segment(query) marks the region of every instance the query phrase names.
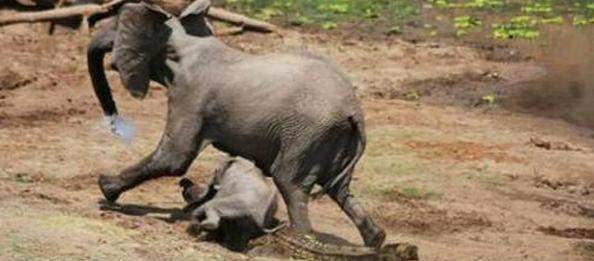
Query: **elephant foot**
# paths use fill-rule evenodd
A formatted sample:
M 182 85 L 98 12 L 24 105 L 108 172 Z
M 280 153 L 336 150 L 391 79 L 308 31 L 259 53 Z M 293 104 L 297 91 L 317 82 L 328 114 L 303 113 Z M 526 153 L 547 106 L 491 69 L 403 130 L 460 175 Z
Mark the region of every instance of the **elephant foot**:
M 121 193 L 119 184 L 119 177 L 115 176 L 100 175 L 99 178 L 98 183 L 102 193 L 107 201 L 111 202 L 115 202 L 119 197 Z
M 372 228 L 367 231 L 362 235 L 363 237 L 364 242 L 366 247 L 380 248 L 383 244 L 385 240 L 386 236 L 386 234 L 384 230 L 376 226 L 372 226 Z

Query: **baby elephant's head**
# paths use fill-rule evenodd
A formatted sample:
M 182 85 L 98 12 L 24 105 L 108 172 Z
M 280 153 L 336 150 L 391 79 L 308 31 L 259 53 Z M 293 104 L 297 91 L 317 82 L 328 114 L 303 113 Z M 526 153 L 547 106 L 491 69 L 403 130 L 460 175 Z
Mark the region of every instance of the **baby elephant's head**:
M 215 169 L 214 174 L 213 184 L 217 190 L 223 183 L 225 178 L 230 176 L 237 175 L 244 175 L 249 172 L 254 170 L 255 166 L 252 162 L 247 160 L 240 157 L 231 157 L 221 162 Z
M 220 186 L 226 176 L 233 171 L 233 170 L 236 166 L 235 165 L 239 162 L 237 158 L 229 158 L 219 163 L 215 168 L 214 173 L 214 177 L 212 182 L 212 186 L 213 184 L 217 190 L 219 186 Z

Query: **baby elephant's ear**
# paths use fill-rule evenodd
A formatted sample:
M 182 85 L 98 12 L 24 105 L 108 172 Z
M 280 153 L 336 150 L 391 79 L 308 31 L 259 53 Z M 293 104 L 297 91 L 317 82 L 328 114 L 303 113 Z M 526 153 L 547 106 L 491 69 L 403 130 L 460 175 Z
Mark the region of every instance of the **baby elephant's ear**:
M 119 71 L 123 85 L 129 90 L 133 97 L 142 99 L 146 94 L 149 85 L 150 69 L 150 62 L 164 50 L 171 31 L 172 30 L 163 23 L 171 16 L 158 7 L 143 3 L 138 4 L 125 4 L 120 11 L 115 39 L 113 48 L 114 56 L 113 60 Z
M 194 36 L 209 36 L 213 34 L 212 28 L 206 19 L 205 15 L 209 8 L 211 4 L 210 0 L 196 0 L 185 9 L 184 10 L 179 17 L 181 23 L 187 33 Z

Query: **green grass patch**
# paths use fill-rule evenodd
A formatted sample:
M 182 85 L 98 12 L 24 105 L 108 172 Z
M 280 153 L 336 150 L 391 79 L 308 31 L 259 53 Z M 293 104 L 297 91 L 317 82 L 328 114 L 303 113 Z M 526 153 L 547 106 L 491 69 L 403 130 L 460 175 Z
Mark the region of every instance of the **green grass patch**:
M 478 18 L 471 16 L 462 16 L 454 18 L 454 25 L 457 29 L 456 34 L 457 36 L 461 36 L 467 34 L 467 31 L 470 29 L 481 25 L 482 23 Z
M 440 194 L 436 193 L 437 192 L 430 191 L 415 187 L 405 187 L 400 190 L 400 194 L 404 197 L 409 199 L 424 200 L 432 199 L 436 199 L 440 197 Z
M 8 257 L 8 260 L 45 260 L 49 257 L 58 260 L 69 260 L 73 259 L 84 260 L 92 259 L 99 260 L 104 260 L 111 256 L 117 255 L 127 247 L 134 245 L 132 238 L 138 234 L 136 230 L 127 229 L 110 222 L 88 218 L 71 214 L 14 206 L 3 209 L 0 218 L 8 226 L 0 230 L 0 249 L 5 253 L 0 253 L 0 259 Z M 98 244 L 99 240 L 105 244 Z
M 421 130 L 399 126 L 393 126 L 387 125 L 368 130 L 367 135 L 368 141 L 366 151 L 362 160 L 360 161 L 358 171 L 363 173 L 356 174 L 360 179 L 353 183 L 353 187 L 356 193 L 365 195 L 384 200 L 394 200 L 398 198 L 423 199 L 429 199 L 438 198 L 439 193 L 423 189 L 417 189 L 418 191 L 413 190 L 417 187 L 428 187 L 422 184 L 428 181 L 433 181 L 437 178 L 431 175 L 431 163 L 424 159 L 418 158 L 416 154 L 408 146 L 404 145 L 404 141 L 412 139 L 414 137 L 428 137 L 432 135 Z
M 485 33 L 480 36 L 502 40 L 525 39 L 534 39 L 540 37 L 542 27 L 567 23 L 580 27 L 594 25 L 594 3 L 590 0 L 427 0 L 423 1 L 403 0 L 377 0 L 373 1 L 355 0 L 226 0 L 225 4 L 227 8 L 235 9 L 250 16 L 284 25 L 317 28 L 327 30 L 354 30 L 353 26 L 372 32 L 381 32 L 386 35 L 398 35 L 414 29 L 407 27 L 408 23 L 417 24 L 437 24 L 455 29 L 444 33 L 459 37 L 474 33 Z M 419 29 L 425 31 L 424 35 L 431 36 L 444 34 L 434 26 L 426 26 Z
M 379 21 L 395 26 L 401 23 L 404 19 L 412 17 L 418 14 L 419 6 L 419 2 L 408 0 L 378 0 L 374 1 L 356 0 L 227 0 L 225 4 L 232 8 L 238 9 L 247 14 L 265 20 L 275 20 L 286 25 L 299 26 L 311 26 L 318 27 L 329 30 L 337 27 L 341 24 L 347 22 L 361 22 L 376 23 Z
M 519 38 L 532 39 L 538 37 L 540 33 L 536 26 L 537 26 L 538 22 L 537 20 L 529 16 L 518 16 L 510 19 L 510 21 L 502 24 L 493 24 L 493 37 L 497 39 L 514 39 Z

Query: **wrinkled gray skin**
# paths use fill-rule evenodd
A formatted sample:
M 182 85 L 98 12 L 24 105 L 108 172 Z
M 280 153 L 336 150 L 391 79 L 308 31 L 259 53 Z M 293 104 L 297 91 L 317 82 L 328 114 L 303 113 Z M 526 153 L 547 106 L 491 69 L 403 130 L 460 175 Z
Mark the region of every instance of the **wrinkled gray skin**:
M 123 83 L 133 96 L 141 98 L 146 94 L 149 78 L 169 86 L 167 121 L 164 134 L 157 148 L 144 159 L 115 176 L 100 175 L 99 184 L 105 198 L 113 202 L 124 192 L 146 181 L 165 176 L 182 176 L 202 149 L 211 144 L 222 151 L 254 161 L 264 174 L 272 177 L 287 206 L 291 225 L 300 233 L 311 233 L 312 229 L 308 215 L 309 194 L 315 184 L 324 186 L 326 193 L 337 202 L 358 228 L 366 245 L 377 247 L 383 243 L 386 234 L 376 225 L 350 192 L 349 186 L 355 165 L 363 153 L 365 142 L 363 116 L 352 85 L 337 68 L 323 59 L 305 52 L 253 56 L 230 48 L 212 36 L 195 37 L 186 32 L 183 22 L 191 17 L 201 18 L 204 10 L 198 9 L 208 5 L 208 0 L 197 0 L 184 11 L 179 18 L 174 18 L 155 7 L 144 4 L 126 4 L 121 9 L 113 43 L 114 58 Z M 99 98 L 107 116 L 117 113 L 110 94 L 108 99 L 99 92 Z M 170 50 L 180 60 L 162 58 L 166 50 Z
M 218 228 L 221 219 L 247 218 L 257 226 L 261 230 L 265 228 L 269 228 L 277 208 L 276 192 L 266 182 L 265 177 L 259 169 L 251 162 L 239 157 L 236 157 L 225 161 L 216 168 L 214 177 L 209 187 L 215 190 L 214 197 L 203 204 L 192 212 L 192 216 L 202 220 L 199 225 L 206 230 L 214 230 Z M 212 193 L 206 191 L 207 195 Z
M 235 157 L 224 161 L 215 169 L 214 177 L 207 190 L 199 195 L 192 195 L 190 206 L 194 202 L 200 202 L 200 205 L 193 206 L 192 216 L 198 223 L 200 230 L 215 231 L 221 228 L 224 240 L 231 248 L 239 250 L 246 248 L 249 239 L 262 233 L 273 226 L 273 218 L 277 208 L 276 192 L 266 181 L 262 172 L 251 162 L 239 157 Z
M 138 33 L 135 28 L 143 25 L 142 18 L 133 16 L 119 21 L 119 14 L 109 22 L 106 27 L 94 35 L 89 45 L 87 53 L 87 63 L 94 91 L 100 102 L 104 114 L 113 121 L 118 114 L 104 70 L 103 61 L 106 54 L 113 51 L 115 56 L 111 65 L 116 69 L 121 66 L 121 77 L 126 87 L 136 98 L 143 98 L 148 88 L 148 79 L 159 83 L 166 87 L 170 87 L 174 77 L 172 70 L 178 59 L 175 53 L 169 52 L 164 44 L 152 45 L 160 40 L 152 39 L 156 34 L 150 34 L 150 36 L 134 35 Z M 186 12 L 180 21 L 186 33 L 195 36 L 212 36 L 212 31 L 203 14 L 208 9 L 208 2 L 204 3 L 195 3 L 187 8 L 195 12 Z M 129 41 L 129 37 L 136 37 L 141 40 L 135 42 Z M 142 78 L 141 82 L 135 82 L 136 78 Z M 140 0 L 132 0 L 129 2 L 137 2 Z M 146 28 L 150 30 L 159 28 Z M 146 51 L 134 51 L 146 49 Z

